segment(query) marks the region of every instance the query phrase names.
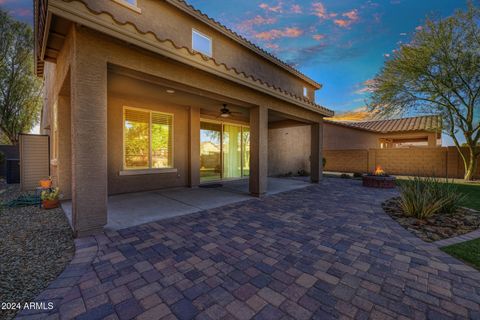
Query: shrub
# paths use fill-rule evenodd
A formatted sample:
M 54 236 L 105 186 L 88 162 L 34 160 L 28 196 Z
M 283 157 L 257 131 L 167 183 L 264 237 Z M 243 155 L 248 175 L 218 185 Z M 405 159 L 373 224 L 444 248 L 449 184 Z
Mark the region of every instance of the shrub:
M 448 214 L 453 213 L 457 210 L 465 196 L 458 191 L 457 186 L 447 179 L 443 182 L 436 178 L 425 178 L 415 177 L 399 184 L 401 196 L 400 199 L 400 205 L 405 215 L 415 217 L 419 219 L 426 219 L 437 213 L 444 213 Z
M 358 172 L 354 172 L 356 173 L 353 173 L 353 177 L 356 178 L 362 178 L 363 176 L 363 174 Z

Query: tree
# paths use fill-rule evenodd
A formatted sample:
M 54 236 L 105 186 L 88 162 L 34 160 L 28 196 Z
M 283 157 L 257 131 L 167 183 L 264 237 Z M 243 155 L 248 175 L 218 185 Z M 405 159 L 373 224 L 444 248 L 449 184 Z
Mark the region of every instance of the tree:
M 434 113 L 442 116 L 443 122 L 443 130 L 451 136 L 463 160 L 465 167 L 465 180 L 472 180 L 477 166 L 477 158 L 480 153 L 479 144 L 480 132 L 480 10 L 470 1 L 466 11 L 458 11 L 453 15 L 444 19 L 427 19 L 426 24 L 418 30 L 409 44 L 402 45 L 385 64 L 380 72 L 371 83 L 369 87 L 372 92 L 369 105 L 371 110 L 377 111 L 384 115 L 398 115 L 406 113 Z M 462 150 L 458 137 L 462 134 L 465 140 L 466 148 Z
M 7 138 L 10 143 L 14 144 L 18 143 L 19 134 L 30 131 L 34 125 L 38 123 L 41 106 L 41 81 L 33 74 L 33 39 L 32 30 L 27 24 L 13 20 L 8 13 L 0 9 L 0 125 L 1 135 Z

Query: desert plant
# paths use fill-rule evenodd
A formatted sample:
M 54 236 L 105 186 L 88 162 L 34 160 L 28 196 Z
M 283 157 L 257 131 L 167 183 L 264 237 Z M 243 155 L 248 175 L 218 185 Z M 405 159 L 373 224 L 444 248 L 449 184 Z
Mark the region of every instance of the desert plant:
M 58 200 L 60 197 L 59 189 L 57 186 L 56 188 L 52 188 L 47 190 L 42 191 L 41 195 L 41 199 L 44 200 L 50 200 L 50 201 L 54 200 Z
M 447 180 L 443 182 L 436 178 L 429 177 L 423 178 L 419 177 L 415 177 L 399 184 L 400 190 L 400 206 L 406 216 L 412 216 L 421 219 L 426 219 L 437 213 L 445 213 L 447 214 L 455 212 L 464 198 L 464 195 L 457 191 L 457 187 L 451 182 Z

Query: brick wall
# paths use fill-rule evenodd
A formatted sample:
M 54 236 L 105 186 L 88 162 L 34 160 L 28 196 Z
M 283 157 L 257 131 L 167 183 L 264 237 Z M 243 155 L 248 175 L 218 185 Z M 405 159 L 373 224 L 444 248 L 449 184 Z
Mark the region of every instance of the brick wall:
M 325 171 L 350 172 L 357 172 L 364 173 L 374 171 L 377 166 L 381 166 L 387 173 L 399 175 L 410 175 L 433 176 L 455 178 L 463 178 L 464 172 L 464 166 L 460 155 L 455 147 L 445 147 L 441 148 L 422 148 L 400 149 L 372 149 L 350 150 L 325 150 L 324 155 L 327 161 Z M 480 165 L 476 172 L 476 178 L 480 178 Z

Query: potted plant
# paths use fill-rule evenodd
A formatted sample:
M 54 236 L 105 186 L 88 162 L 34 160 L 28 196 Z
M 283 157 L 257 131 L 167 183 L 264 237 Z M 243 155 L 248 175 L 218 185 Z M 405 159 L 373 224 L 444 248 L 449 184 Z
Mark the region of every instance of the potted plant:
M 47 177 L 49 178 L 41 179 L 39 183 L 40 183 L 40 187 L 44 189 L 47 189 L 52 187 L 52 179 L 51 177 Z
M 51 209 L 56 208 L 59 206 L 59 202 L 60 196 L 58 187 L 54 188 L 51 188 L 47 190 L 42 191 L 41 196 L 42 204 L 45 209 Z

